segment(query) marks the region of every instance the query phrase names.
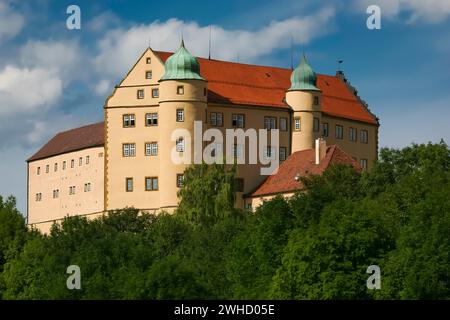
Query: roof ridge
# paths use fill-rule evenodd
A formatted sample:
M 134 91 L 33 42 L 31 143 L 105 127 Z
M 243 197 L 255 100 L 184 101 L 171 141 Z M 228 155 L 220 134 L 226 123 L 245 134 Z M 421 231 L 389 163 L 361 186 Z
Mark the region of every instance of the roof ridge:
M 104 124 L 104 121 L 100 121 L 98 122 L 89 124 L 74 128 L 63 131 L 58 132 L 55 136 L 73 131 L 85 128 L 92 126 L 103 124 Z

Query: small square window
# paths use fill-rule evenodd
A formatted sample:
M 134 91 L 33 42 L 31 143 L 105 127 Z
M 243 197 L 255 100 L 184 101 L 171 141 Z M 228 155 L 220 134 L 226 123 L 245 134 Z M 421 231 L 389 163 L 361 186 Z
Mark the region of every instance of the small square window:
M 301 120 L 298 116 L 297 118 L 294 118 L 294 130 L 296 131 L 300 131 L 301 129 Z
M 283 131 L 287 131 L 287 119 L 288 118 L 282 117 L 280 119 L 280 130 Z
M 147 57 L 146 60 L 146 64 L 151 64 L 151 57 Z
M 152 79 L 152 71 L 146 71 L 145 75 L 146 79 Z
M 123 117 L 123 127 L 126 128 L 135 127 L 135 122 L 136 124 L 135 118 L 135 114 L 124 114 Z
M 177 174 L 176 179 L 176 184 L 178 188 L 181 188 L 183 185 L 184 179 L 184 175 L 182 174 Z
M 123 157 L 134 157 L 136 154 L 136 147 L 134 143 L 126 143 L 124 144 L 123 145 Z
M 158 152 L 158 143 L 156 142 L 153 142 L 149 143 L 145 143 L 145 155 L 148 156 L 157 156 Z
M 236 128 L 244 128 L 245 126 L 245 116 L 242 114 L 233 114 L 232 117 L 232 126 Z
M 329 127 L 328 123 L 323 123 L 322 126 L 322 136 L 324 137 L 328 137 L 329 133 Z
M 152 89 L 152 97 L 154 98 L 158 98 L 159 96 L 159 90 L 157 89 Z
M 176 151 L 179 152 L 184 152 L 184 139 L 181 137 L 176 140 Z
M 335 130 L 335 135 L 337 139 L 343 139 L 343 126 L 341 125 L 336 125 Z
M 286 156 L 287 154 L 286 149 L 287 151 L 286 147 L 280 147 L 279 154 L 279 160 L 282 161 L 286 160 Z
M 177 86 L 177 94 L 179 95 L 183 95 L 184 93 L 184 86 Z
M 148 191 L 154 191 L 158 190 L 158 178 L 156 177 L 146 177 L 145 180 L 145 190 Z
M 126 192 L 132 192 L 133 190 L 133 178 L 126 178 Z
M 146 126 L 157 126 L 158 124 L 158 113 L 147 113 L 146 116 Z
M 176 112 L 176 121 L 179 122 L 184 122 L 184 109 L 177 109 Z
M 314 117 L 313 120 L 313 131 L 315 132 L 319 132 L 320 130 L 320 123 L 319 118 Z
M 142 89 L 138 89 L 137 92 L 137 98 L 140 99 L 144 99 L 144 90 Z
M 314 96 L 314 101 L 313 102 L 315 106 L 319 105 L 319 97 L 318 96 Z

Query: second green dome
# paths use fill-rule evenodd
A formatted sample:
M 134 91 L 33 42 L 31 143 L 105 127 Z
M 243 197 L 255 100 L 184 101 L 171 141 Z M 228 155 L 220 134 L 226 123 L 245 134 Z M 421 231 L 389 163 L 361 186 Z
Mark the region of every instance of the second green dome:
M 161 79 L 162 80 L 186 80 L 190 79 L 203 80 L 205 79 L 200 75 L 200 66 L 196 58 L 186 49 L 184 45 L 184 41 L 182 40 L 180 48 L 171 56 L 166 60 L 165 65 L 165 72 Z
M 302 90 L 321 91 L 317 86 L 317 77 L 315 73 L 311 67 L 307 62 L 305 56 L 303 55 L 300 63 L 298 67 L 294 69 L 291 75 L 291 86 L 288 90 Z

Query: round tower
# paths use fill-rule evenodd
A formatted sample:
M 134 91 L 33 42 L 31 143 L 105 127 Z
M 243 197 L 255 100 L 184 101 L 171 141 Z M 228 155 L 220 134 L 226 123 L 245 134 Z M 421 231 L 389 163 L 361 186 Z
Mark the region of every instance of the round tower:
M 298 67 L 294 69 L 291 75 L 291 86 L 286 93 L 286 102 L 293 109 L 292 126 L 292 139 L 291 152 L 314 148 L 314 141 L 321 136 L 321 91 L 317 86 L 317 76 L 311 67 L 307 62 L 306 58 L 304 54 Z
M 194 160 L 194 127 L 195 121 L 201 121 L 202 127 L 201 135 L 205 129 L 207 100 L 207 81 L 200 74 L 200 66 L 196 58 L 186 49 L 182 40 L 180 48 L 165 61 L 165 73 L 159 81 L 159 90 L 160 94 L 159 109 L 159 144 L 160 166 L 159 186 L 160 200 L 160 208 L 169 210 L 177 206 L 178 202 L 177 193 L 178 189 L 177 184 L 178 175 L 182 175 L 189 163 L 178 163 L 173 157 L 173 150 L 177 147 L 177 138 L 184 138 L 183 142 L 178 144 L 180 149 L 174 153 L 180 158 L 190 158 L 192 164 Z M 190 138 L 186 136 L 179 130 L 180 134 L 174 134 L 177 129 L 185 129 L 190 134 Z M 203 149 L 202 141 L 195 141 L 196 145 L 200 144 L 201 151 Z

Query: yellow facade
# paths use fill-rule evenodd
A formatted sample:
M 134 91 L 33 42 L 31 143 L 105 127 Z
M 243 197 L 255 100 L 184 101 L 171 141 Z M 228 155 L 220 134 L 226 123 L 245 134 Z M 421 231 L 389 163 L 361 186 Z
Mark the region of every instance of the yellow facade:
M 123 208 L 128 206 L 151 212 L 166 210 L 170 211 L 178 205 L 177 190 L 177 179 L 188 165 L 172 163 L 171 156 L 176 143 L 172 134 L 175 129 L 186 129 L 194 138 L 194 121 L 202 121 L 202 132 L 209 128 L 215 128 L 225 134 L 225 130 L 233 128 L 233 115 L 244 115 L 244 129 L 264 129 L 265 118 L 272 117 L 276 119 L 276 127 L 281 130 L 280 123 L 286 121 L 286 130 L 279 131 L 279 146 L 286 149 L 286 157 L 293 152 L 313 148 L 315 139 L 323 136 L 322 124 L 328 124 L 328 135 L 324 137 L 328 145 L 336 144 L 358 161 L 366 159 L 369 170 L 377 155 L 378 125 L 330 116 L 321 111 L 321 92 L 287 91 L 285 99 L 290 108 L 286 108 L 214 103 L 207 101 L 208 82 L 204 80 L 160 80 L 164 73 L 164 63 L 151 49 L 147 49 L 122 81 L 107 99 L 104 106 L 105 147 L 83 150 L 29 163 L 29 223 L 38 226 L 52 220 L 56 220 L 68 215 L 93 213 Z M 105 158 L 96 157 L 91 166 L 92 170 L 79 168 L 73 171 L 60 172 L 47 176 L 35 176 L 36 167 L 71 157 L 77 158 L 82 154 L 91 152 L 93 156 L 104 151 Z M 85 179 L 95 181 L 96 190 L 74 202 L 67 195 L 59 201 L 34 201 L 35 193 L 42 192 L 48 193 L 60 183 L 65 183 L 60 188 L 64 193 L 70 184 L 82 184 Z M 243 180 L 243 189 L 238 192 L 236 205 L 244 208 L 245 202 L 243 196 L 256 188 L 267 177 L 260 174 L 261 164 L 240 164 L 236 175 Z M 212 125 L 211 113 L 221 113 L 222 125 Z M 157 144 L 157 154 L 146 155 L 146 144 Z M 148 125 L 147 114 L 157 114 L 157 124 Z M 368 143 L 360 142 L 360 130 L 367 130 Z M 355 128 L 357 137 L 355 142 L 349 140 L 349 128 Z M 336 138 L 336 124 L 343 129 L 342 139 Z M 134 118 L 134 125 L 125 125 L 125 116 Z M 124 156 L 128 147 L 134 149 L 132 156 Z M 183 121 L 178 121 L 178 110 L 183 110 Z M 154 182 L 155 177 L 157 181 L 148 191 L 148 181 Z M 248 140 L 245 145 L 245 155 L 248 160 Z M 296 129 L 296 119 L 300 119 L 301 127 Z M 193 160 L 194 152 L 192 145 L 191 154 Z M 318 120 L 319 128 L 315 124 Z

